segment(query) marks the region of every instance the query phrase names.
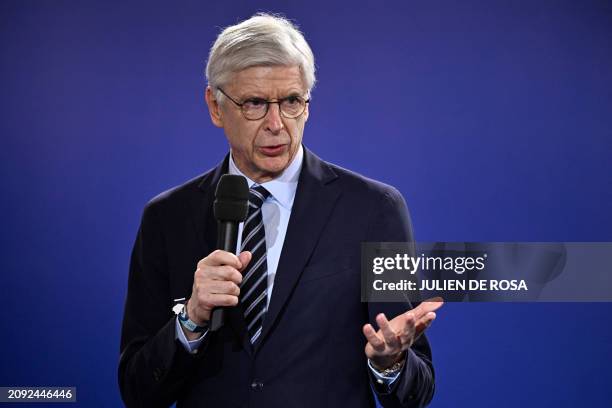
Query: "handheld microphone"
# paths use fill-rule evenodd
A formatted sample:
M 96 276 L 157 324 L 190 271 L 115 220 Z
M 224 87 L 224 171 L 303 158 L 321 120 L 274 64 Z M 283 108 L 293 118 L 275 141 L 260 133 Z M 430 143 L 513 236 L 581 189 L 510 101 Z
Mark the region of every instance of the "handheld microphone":
M 214 215 L 218 222 L 217 248 L 229 252 L 234 253 L 237 245 L 239 223 L 244 221 L 247 217 L 248 209 L 249 188 L 246 178 L 242 176 L 225 174 L 221 178 L 216 188 L 214 206 Z M 219 307 L 212 310 L 210 322 L 210 330 L 215 331 L 221 328 L 224 323 L 224 308 Z

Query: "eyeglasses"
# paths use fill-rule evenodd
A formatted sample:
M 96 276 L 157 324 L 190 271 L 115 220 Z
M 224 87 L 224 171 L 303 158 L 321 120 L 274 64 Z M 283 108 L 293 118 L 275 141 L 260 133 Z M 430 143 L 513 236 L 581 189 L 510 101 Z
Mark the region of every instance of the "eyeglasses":
M 220 88 L 216 88 L 236 105 L 241 108 L 242 113 L 245 119 L 254 121 L 265 117 L 269 109 L 270 104 L 275 103 L 279 105 L 280 112 L 283 117 L 290 119 L 295 119 L 303 114 L 310 100 L 294 95 L 279 99 L 275 101 L 271 101 L 255 97 L 247 99 L 241 103 L 236 101 Z

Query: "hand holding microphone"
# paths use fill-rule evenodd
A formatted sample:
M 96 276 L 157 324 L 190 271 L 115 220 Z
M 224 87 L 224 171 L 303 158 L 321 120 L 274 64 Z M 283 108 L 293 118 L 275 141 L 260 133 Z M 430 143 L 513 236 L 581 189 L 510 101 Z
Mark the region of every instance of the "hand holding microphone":
M 194 281 L 191 297 L 187 304 L 187 314 L 192 321 L 200 326 L 207 324 L 213 331 L 214 313 L 223 313 L 222 307 L 232 307 L 237 305 L 240 292 L 240 284 L 242 280 L 241 272 L 248 264 L 251 258 L 250 252 L 244 252 L 237 256 L 232 253 L 221 250 L 216 250 L 198 262 L 194 276 Z M 201 333 L 186 333 L 190 340 L 200 337 Z
M 220 180 L 215 193 L 214 212 L 215 217 L 218 221 L 218 232 L 217 249 L 198 262 L 194 277 L 194 282 L 191 296 L 186 307 L 189 318 L 198 325 L 208 324 L 211 331 L 218 330 L 224 323 L 224 312 L 222 308 L 235 306 L 239 303 L 240 285 L 242 278 L 241 273 L 251 260 L 251 253 L 247 251 L 240 253 L 237 257 L 234 253 L 237 245 L 238 231 L 238 225 L 245 220 L 248 210 L 249 187 L 246 180 L 243 176 L 233 175 L 223 175 Z M 190 340 L 200 337 L 200 333 L 185 333 Z

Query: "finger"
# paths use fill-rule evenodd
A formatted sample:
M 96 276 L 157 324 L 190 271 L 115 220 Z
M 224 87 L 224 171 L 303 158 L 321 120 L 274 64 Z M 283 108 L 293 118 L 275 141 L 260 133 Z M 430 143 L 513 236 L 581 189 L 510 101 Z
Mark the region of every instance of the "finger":
M 363 333 L 367 340 L 375 350 L 380 352 L 384 350 L 385 346 L 385 342 L 379 337 L 374 329 L 371 324 L 367 324 L 363 326 Z
M 239 269 L 240 272 L 243 272 L 248 265 L 252 258 L 252 253 L 248 251 L 242 251 L 238 256 L 239 259 L 242 264 L 242 268 Z
M 208 303 L 215 307 L 230 307 L 238 305 L 238 298 L 237 296 L 221 294 L 210 294 Z
M 408 312 L 403 315 L 404 317 L 403 325 L 401 333 L 405 336 L 412 336 L 414 333 L 417 320 L 413 312 Z
M 240 292 L 239 286 L 235 283 L 231 281 L 212 280 L 206 283 L 206 291 L 211 294 L 219 294 L 228 295 L 239 296 Z
M 443 299 L 440 297 L 436 297 L 425 300 L 415 308 L 410 311 L 415 314 L 414 315 L 417 320 L 424 316 L 430 312 L 434 312 L 440 308 L 444 303 Z
M 416 330 L 416 335 L 419 336 L 430 326 L 435 319 L 437 315 L 433 312 L 429 312 L 429 313 L 417 322 L 415 330 Z
M 216 250 L 198 262 L 198 268 L 202 268 L 205 266 L 213 266 L 228 265 L 233 267 L 236 269 L 242 269 L 242 264 L 239 258 L 234 254 L 226 251 L 220 250 Z
M 391 347 L 399 347 L 400 341 L 397 334 L 390 325 L 385 315 L 382 313 L 375 317 L 386 344 Z
M 189 305 L 191 307 L 196 311 L 210 311 L 215 308 L 218 307 L 236 306 L 238 303 L 238 297 L 236 296 L 224 294 L 217 294 L 205 293 L 197 296 L 197 298 L 191 298 Z
M 203 269 L 197 269 L 196 274 L 195 281 L 204 280 L 212 280 L 227 281 L 231 281 L 237 284 L 240 284 L 242 280 L 242 274 L 235 268 L 231 266 L 227 265 L 223 265 L 214 267 L 208 266 Z

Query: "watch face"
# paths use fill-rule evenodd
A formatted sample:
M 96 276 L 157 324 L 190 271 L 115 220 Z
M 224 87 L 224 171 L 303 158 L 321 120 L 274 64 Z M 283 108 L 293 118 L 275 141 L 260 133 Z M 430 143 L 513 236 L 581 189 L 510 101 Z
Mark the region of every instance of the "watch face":
M 182 313 L 184 308 L 184 304 L 178 303 L 177 304 L 173 306 L 172 310 L 176 316 Z

